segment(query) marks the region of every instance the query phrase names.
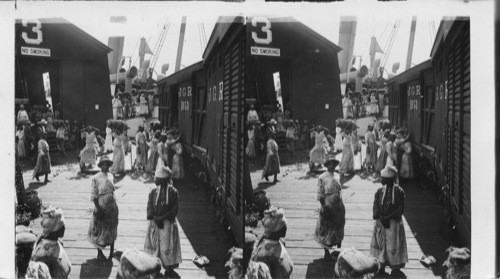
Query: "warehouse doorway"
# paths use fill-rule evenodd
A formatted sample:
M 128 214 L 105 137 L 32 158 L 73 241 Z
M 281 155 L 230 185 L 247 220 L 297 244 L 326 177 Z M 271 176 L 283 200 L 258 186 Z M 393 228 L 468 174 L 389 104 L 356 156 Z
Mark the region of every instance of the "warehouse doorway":
M 44 59 L 29 57 L 21 57 L 16 60 L 16 99 L 27 99 L 29 103 L 29 112 L 35 116 L 34 120 L 39 121 L 45 107 L 49 104 L 56 118 L 62 115 L 61 106 L 60 81 L 60 65 L 59 61 L 51 59 Z M 19 109 L 16 106 L 16 111 Z

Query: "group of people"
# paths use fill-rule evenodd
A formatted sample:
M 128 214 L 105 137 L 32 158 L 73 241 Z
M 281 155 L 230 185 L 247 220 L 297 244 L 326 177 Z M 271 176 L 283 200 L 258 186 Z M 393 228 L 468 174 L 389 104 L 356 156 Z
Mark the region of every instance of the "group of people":
M 16 152 L 21 159 L 37 154 L 38 150 L 37 146 L 42 133 L 45 133 L 45 140 L 49 136 L 55 136 L 57 149 L 64 157 L 66 154 L 66 150 L 76 148 L 81 144 L 78 135 L 81 128 L 77 120 L 72 123 L 67 120 L 57 119 L 53 119 L 49 113 L 47 120 L 43 118 L 39 121 L 35 123 L 31 122 L 27 112 L 24 107 L 24 105 L 21 105 L 16 120 Z
M 16 226 L 16 243 L 18 254 L 18 263 L 17 267 L 18 275 L 30 278 L 68 278 L 71 271 L 71 263 L 62 241 L 66 227 L 62 209 L 52 206 L 43 210 L 41 224 L 43 231 L 40 237 L 36 237 L 31 229 L 22 225 Z M 180 278 L 174 270 L 182 261 L 180 240 L 176 217 L 178 210 L 179 195 L 171 180 L 172 174 L 170 168 L 163 166 L 155 171 L 155 184 L 158 186 L 149 193 L 146 212 L 146 217 L 148 221 L 147 230 L 144 242 L 144 252 L 158 259 L 163 267 L 167 278 Z M 115 249 L 114 245 L 118 234 L 119 210 L 115 195 L 115 185 L 109 171 L 114 162 L 105 155 L 100 158 L 98 165 L 100 171 L 91 179 L 91 192 L 90 199 L 94 206 L 86 239 L 97 249 L 97 261 L 109 261 L 113 258 Z M 103 249 L 109 246 L 110 252 L 108 257 L 104 256 Z M 137 270 L 129 270 L 130 274 Z
M 361 93 L 357 92 L 347 92 L 342 101 L 344 114 L 344 118 L 356 118 L 373 115 L 376 116 L 382 115 L 385 108 L 386 103 L 385 90 L 368 90 L 365 88 L 363 88 Z
M 387 165 L 381 172 L 381 187 L 376 191 L 373 203 L 373 219 L 375 220 L 370 247 L 370 254 L 377 259 L 380 265 L 377 274 L 384 277 L 388 275 L 385 271 L 385 267 L 389 266 L 392 270 L 391 275 L 395 278 L 406 278 L 400 269 L 408 262 L 407 244 L 402 217 L 404 210 L 405 194 L 403 189 L 396 183 L 398 170 L 393 166 Z M 346 223 L 345 214 L 345 208 L 342 199 L 342 186 L 335 173 L 335 168 L 341 164 L 333 155 L 329 155 L 325 161 L 326 171 L 319 177 L 318 182 L 317 198 L 320 203 L 319 215 L 315 231 L 315 239 L 325 250 L 324 258 L 329 261 L 331 257 L 330 251 L 333 247 L 340 248 L 344 237 L 344 228 Z
M 138 116 L 149 116 L 153 113 L 156 102 L 155 97 L 153 92 L 150 93 L 141 91 L 137 93 L 136 89 L 133 89 L 131 94 L 125 94 L 120 92 L 115 94 L 114 98 L 112 102 L 113 112 L 114 119 L 126 119 Z
M 182 261 L 179 233 L 176 218 L 178 207 L 179 194 L 176 188 L 177 181 L 184 178 L 184 170 L 182 152 L 181 134 L 174 129 L 163 131 L 151 125 L 150 133 L 146 132 L 144 126 L 140 126 L 135 137 L 136 149 L 136 155 L 135 168 L 153 174 L 157 188 L 150 192 L 147 205 L 147 217 L 148 223 L 144 246 L 144 251 L 160 259 L 165 271 L 165 276 L 172 277 L 178 276 L 174 270 Z M 118 215 L 119 211 L 114 194 L 115 187 L 109 173 L 115 174 L 124 171 L 125 141 L 127 137 L 123 127 L 114 128 L 109 120 L 106 141 L 109 146 L 110 136 L 113 144 L 113 160 L 109 159 L 106 155 L 101 157 L 98 166 L 102 171 L 92 178 L 92 189 L 91 200 L 94 204 L 94 209 L 88 233 L 88 240 L 98 248 L 98 259 L 107 260 L 102 251 L 105 247 L 110 246 L 109 260 L 113 255 L 114 243 L 117 237 Z

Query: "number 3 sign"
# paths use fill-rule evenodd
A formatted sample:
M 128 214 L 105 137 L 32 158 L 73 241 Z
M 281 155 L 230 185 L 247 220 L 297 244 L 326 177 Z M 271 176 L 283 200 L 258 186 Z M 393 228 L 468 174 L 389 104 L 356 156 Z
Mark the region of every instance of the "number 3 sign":
M 23 31 L 21 35 L 26 44 L 39 45 L 41 44 L 43 40 L 43 36 L 41 28 L 42 28 L 42 25 L 40 21 L 36 19 L 34 20 L 29 20 L 23 19 L 22 22 L 22 26 L 28 29 L 28 25 L 34 25 L 31 29 L 29 35 L 27 31 Z
M 272 42 L 272 38 L 271 23 L 267 18 L 263 17 L 256 17 L 252 18 L 252 26 L 256 28 L 259 24 L 263 24 L 262 28 L 260 29 L 258 33 L 254 31 L 251 34 L 253 39 L 255 43 L 260 44 L 269 44 Z

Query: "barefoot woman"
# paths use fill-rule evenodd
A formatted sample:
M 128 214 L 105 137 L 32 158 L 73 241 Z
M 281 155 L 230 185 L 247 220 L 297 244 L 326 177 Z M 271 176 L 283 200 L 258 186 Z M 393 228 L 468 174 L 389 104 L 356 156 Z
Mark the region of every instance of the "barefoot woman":
M 88 235 L 88 239 L 98 250 L 98 259 L 102 261 L 106 259 L 102 251 L 106 246 L 110 245 L 110 254 L 108 260 L 111 260 L 114 252 L 114 243 L 117 237 L 118 213 L 119 213 L 114 193 L 115 189 L 111 177 L 108 172 L 113 162 L 106 156 L 102 156 L 97 166 L 101 168 L 101 171 L 92 178 L 91 191 L 91 200 L 95 206 L 91 219 Z

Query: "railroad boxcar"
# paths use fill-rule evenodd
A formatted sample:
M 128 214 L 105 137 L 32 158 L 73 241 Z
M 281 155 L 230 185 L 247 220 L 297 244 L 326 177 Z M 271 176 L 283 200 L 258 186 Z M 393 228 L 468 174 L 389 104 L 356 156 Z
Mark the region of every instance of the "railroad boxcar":
M 278 102 L 285 113 L 287 110 L 291 118 L 309 121 L 333 129 L 335 125 L 335 119 L 342 117 L 342 100 L 340 84 L 340 73 L 337 56 L 341 48 L 336 45 L 295 19 L 288 17 L 284 18 L 262 17 L 248 17 L 247 22 L 246 38 L 247 76 L 246 97 L 255 100 L 257 112 L 266 106 L 275 109 Z
M 471 222 L 471 189 L 470 185 L 471 173 L 471 97 L 470 74 L 470 23 L 469 18 L 457 18 L 453 20 L 443 20 L 440 25 L 431 54 L 434 71 L 436 92 L 435 100 L 436 104 L 435 111 L 437 112 L 435 118 L 440 117 L 443 125 L 434 136 L 436 141 L 446 144 L 436 152 L 445 177 L 445 181 L 448 186 L 448 192 L 453 220 L 456 222 L 458 231 L 461 238 L 466 245 L 470 246 Z M 441 117 L 443 113 L 447 113 L 445 117 Z M 443 141 L 442 131 L 445 132 Z
M 389 94 L 389 119 L 393 125 L 405 127 L 413 134 L 412 140 L 417 154 L 428 162 L 434 170 L 436 175 L 436 182 L 443 187 L 446 200 L 459 236 L 464 245 L 470 246 L 470 139 L 471 121 L 470 106 L 470 24 L 468 18 L 458 18 L 454 20 L 442 20 L 431 53 L 431 59 L 420 64 L 388 80 Z
M 211 35 L 203 56 L 203 60 L 171 75 L 158 82 L 160 97 L 159 117 L 161 122 L 168 126 L 177 125 L 185 137 L 187 152 L 198 161 L 208 174 L 210 181 L 216 192 L 224 197 L 223 202 L 219 206 L 218 211 L 223 213 L 239 245 L 243 246 L 244 217 L 243 206 L 244 150 L 243 145 L 244 117 L 244 69 L 243 18 L 239 17 L 220 18 Z
M 158 81 L 157 85 L 159 90 L 160 97 L 159 114 L 159 119 L 163 125 L 170 126 L 177 125 L 182 134 L 187 148 L 189 152 L 193 152 L 193 146 L 204 146 L 202 134 L 197 132 L 201 129 L 199 121 L 195 121 L 198 111 L 198 100 L 204 97 L 204 91 L 206 86 L 204 70 L 202 61 L 201 61 Z

